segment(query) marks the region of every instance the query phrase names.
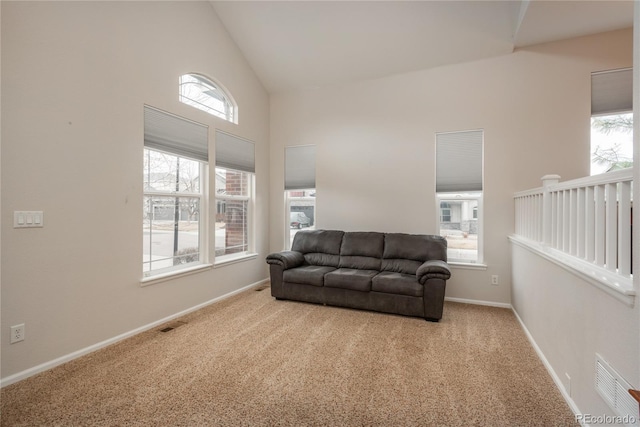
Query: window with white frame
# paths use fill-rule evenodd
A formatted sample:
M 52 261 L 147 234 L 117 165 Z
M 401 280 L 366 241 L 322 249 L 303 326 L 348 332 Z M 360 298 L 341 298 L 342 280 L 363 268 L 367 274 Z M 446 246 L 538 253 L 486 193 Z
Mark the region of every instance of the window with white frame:
M 206 262 L 206 195 L 208 148 L 208 127 L 153 108 L 144 106 L 144 141 L 143 184 L 144 188 L 143 223 L 143 275 L 146 277 L 183 270 Z
M 316 217 L 315 160 L 316 145 L 306 146 L 291 146 L 285 148 L 285 198 L 286 202 L 285 249 L 290 249 L 296 233 L 302 229 L 315 229 Z
M 186 74 L 179 77 L 179 100 L 181 102 L 233 123 L 237 123 L 237 107 L 230 94 L 223 90 L 220 84 L 216 83 L 212 80 L 200 74 Z
M 215 245 L 215 262 L 219 263 L 237 259 L 248 255 L 252 252 L 253 240 L 253 225 L 252 218 L 253 212 L 255 163 L 254 144 L 249 141 L 221 131 L 216 131 L 216 165 L 215 172 L 216 192 Z
M 483 178 L 483 130 L 477 130 L 469 131 L 436 133 L 436 201 L 438 209 L 438 229 L 440 235 L 446 238 L 448 246 L 448 261 L 454 263 L 479 264 L 483 262 L 482 251 L 482 212 Z
M 591 84 L 591 175 L 594 175 L 620 169 L 628 168 L 633 166 L 633 114 L 632 95 L 633 77 L 631 68 L 626 68 L 592 73 Z

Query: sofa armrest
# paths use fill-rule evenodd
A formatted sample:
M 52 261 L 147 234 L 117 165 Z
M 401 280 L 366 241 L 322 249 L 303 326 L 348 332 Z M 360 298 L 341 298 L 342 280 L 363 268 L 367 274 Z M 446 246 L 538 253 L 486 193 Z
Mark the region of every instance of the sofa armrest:
M 266 261 L 269 264 L 273 264 L 281 266 L 285 270 L 292 268 L 298 267 L 304 263 L 304 257 L 301 252 L 289 251 L 281 251 L 283 252 L 272 253 L 267 256 Z
M 446 262 L 441 260 L 428 260 L 421 265 L 416 271 L 416 275 L 420 283 L 423 284 L 429 279 L 435 278 L 444 280 L 448 280 L 450 278 L 451 274 L 450 268 Z

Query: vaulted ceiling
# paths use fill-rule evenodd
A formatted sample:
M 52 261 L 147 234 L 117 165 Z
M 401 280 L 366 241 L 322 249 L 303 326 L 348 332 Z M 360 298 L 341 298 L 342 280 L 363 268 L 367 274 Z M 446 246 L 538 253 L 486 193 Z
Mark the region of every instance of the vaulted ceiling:
M 495 1 L 268 1 L 211 1 L 216 12 L 266 88 L 271 93 L 364 80 L 511 53 L 516 48 L 551 41 L 629 27 L 633 26 L 633 1 L 604 0 L 600 1 L 527 0 Z

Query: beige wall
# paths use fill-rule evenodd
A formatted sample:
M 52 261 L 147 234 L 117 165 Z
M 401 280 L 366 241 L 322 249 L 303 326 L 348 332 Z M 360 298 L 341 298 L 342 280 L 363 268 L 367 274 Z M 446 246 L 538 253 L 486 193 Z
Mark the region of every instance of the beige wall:
M 1 2 L 2 12 L 2 311 L 2 379 L 135 329 L 268 277 L 264 259 L 268 246 L 268 163 L 269 114 L 268 95 L 222 26 L 209 2 Z M 143 103 L 207 124 L 212 137 L 215 127 L 256 142 L 257 199 L 256 214 L 258 258 L 141 288 L 142 268 L 142 183 Z M 177 102 L 178 76 L 187 72 L 197 72 L 211 76 L 225 85 L 239 105 L 239 125 L 233 125 Z M 12 229 L 14 210 L 43 210 L 45 227 L 41 229 Z M 9 326 L 26 323 L 26 341 L 9 345 Z
M 561 174 L 563 180 L 589 175 L 590 72 L 632 66 L 632 30 L 624 30 L 526 48 L 509 55 L 336 87 L 315 89 L 271 96 L 271 251 L 284 248 L 283 158 L 285 145 L 317 144 L 317 224 L 319 228 L 427 233 L 436 233 L 436 205 L 434 195 L 435 132 L 484 129 L 484 225 L 486 270 L 455 269 L 447 287 L 447 297 L 510 304 L 510 251 L 507 237 L 513 230 L 513 192 L 542 185 L 539 177 L 551 173 Z M 492 286 L 489 278 L 496 273 L 500 278 L 500 286 Z

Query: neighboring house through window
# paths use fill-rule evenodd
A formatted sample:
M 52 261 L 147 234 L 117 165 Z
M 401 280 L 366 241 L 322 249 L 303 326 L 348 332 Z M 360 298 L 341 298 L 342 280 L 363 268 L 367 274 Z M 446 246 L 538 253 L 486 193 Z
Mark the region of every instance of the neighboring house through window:
M 451 204 L 447 202 L 440 202 L 440 220 L 441 224 L 446 223 L 450 223 L 451 221 Z
M 439 233 L 448 240 L 448 260 L 453 263 L 482 264 L 482 205 L 483 183 L 483 130 L 477 130 L 471 131 L 440 133 L 436 134 L 436 200 L 439 211 L 437 216 Z
M 255 161 L 255 148 L 252 142 L 221 131 L 216 131 L 216 167 L 215 172 L 216 194 L 215 243 L 215 262 L 219 263 L 237 259 L 249 255 L 253 249 L 253 212 Z

